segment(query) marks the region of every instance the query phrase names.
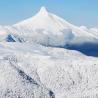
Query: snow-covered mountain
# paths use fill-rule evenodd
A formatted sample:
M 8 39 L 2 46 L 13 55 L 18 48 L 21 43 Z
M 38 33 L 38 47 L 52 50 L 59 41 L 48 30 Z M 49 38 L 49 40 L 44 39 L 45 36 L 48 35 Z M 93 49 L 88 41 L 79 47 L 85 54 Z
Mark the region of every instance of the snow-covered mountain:
M 33 17 L 31 17 L 31 18 L 18 23 L 13 26 L 15 28 L 25 36 L 32 37 L 31 39 L 30 37 L 31 40 L 27 39 L 29 41 L 33 40 L 38 43 L 40 43 L 44 45 L 53 46 L 60 46 L 64 47 L 69 44 L 69 45 L 72 44 L 78 43 L 79 44 L 86 42 L 93 42 L 91 43 L 96 42 L 94 43 L 98 42 L 98 37 L 97 37 L 94 35 L 80 28 L 69 23 L 63 19 L 47 11 L 45 7 L 42 7 L 38 13 Z M 29 34 L 27 33 L 28 31 L 29 33 Z
M 42 7 L 38 13 L 34 16 L 28 19 L 18 23 L 12 26 L 6 27 L 5 28 L 8 32 L 9 33 L 15 36 L 14 39 L 17 38 L 17 41 L 28 42 L 33 42 L 31 41 L 38 43 L 43 44 L 41 45 L 53 46 L 57 46 L 66 47 L 67 45 L 74 44 L 92 43 L 98 43 L 98 37 L 92 33 L 90 33 L 87 31 L 71 24 L 66 21 L 63 19 L 47 11 L 45 7 Z
M 85 54 L 90 53 L 93 55 L 97 54 L 96 55 L 98 56 L 98 52 L 94 54 L 95 50 L 98 51 L 98 40 L 97 32 L 98 30 L 94 28 L 90 29 L 84 26 L 78 27 L 73 25 L 61 18 L 47 11 L 45 7 L 42 7 L 38 13 L 34 16 L 28 19 L 10 26 L 0 26 L 0 98 L 98 98 L 98 57 L 96 57 L 86 56 Z M 84 54 L 80 53 L 82 52 L 86 53 Z
M 1 27 L 1 32 L 4 32 L 4 35 L 3 33 L 1 37 L 0 35 L 0 41 L 15 42 L 32 42 L 40 44 L 45 46 L 60 47 L 61 47 L 73 50 L 77 50 L 81 52 L 86 54 L 87 55 L 98 56 L 98 39 L 97 32 L 94 30 L 88 30 L 85 26 L 79 27 L 76 26 L 53 14 L 48 11 L 47 10 L 45 7 L 42 7 L 38 13 L 34 16 L 30 18 L 15 24 L 11 26 L 9 26 Z M 90 47 L 92 48 L 89 48 Z

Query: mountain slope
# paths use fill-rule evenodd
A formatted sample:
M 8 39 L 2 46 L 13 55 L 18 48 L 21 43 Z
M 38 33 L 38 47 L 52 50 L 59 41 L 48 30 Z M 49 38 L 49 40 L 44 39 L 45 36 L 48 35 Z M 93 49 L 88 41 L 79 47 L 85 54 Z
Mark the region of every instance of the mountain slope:
M 21 55 L 22 55 L 22 51 L 21 53 L 17 53 L 19 52 L 18 48 L 17 48 L 13 45 L 12 44 L 13 49 L 9 48 L 7 48 L 7 44 L 3 44 L 5 43 L 1 44 L 0 45 L 0 56 L 1 54 L 0 59 L 0 98 L 55 98 L 54 93 L 50 90 L 45 87 L 41 82 L 37 73 L 35 69 L 36 69 L 36 68 L 32 66 L 33 69 L 30 71 L 30 67 L 27 65 L 30 63 L 25 61 L 22 62 L 20 61 L 25 58 L 20 58 Z M 26 68 L 24 68 L 28 66 L 29 67 L 28 69 Z M 16 42 L 16 46 L 18 47 L 18 45 Z M 16 50 L 16 51 L 14 50 L 15 48 Z M 18 59 L 22 59 L 20 60 Z
M 11 72 L 13 77 L 14 71 L 17 67 L 20 71 L 21 70 L 27 75 L 33 79 L 35 80 L 34 84 L 36 83 L 42 86 L 43 83 L 43 87 L 47 87 L 48 88 L 54 92 L 50 98 L 54 98 L 54 94 L 56 98 L 97 98 L 98 92 L 97 93 L 98 89 L 97 87 L 98 85 L 98 58 L 90 57 L 84 55 L 76 51 L 58 48 L 49 47 L 45 47 L 38 44 L 30 43 L 1 43 L 0 46 L 3 48 L 0 48 L 0 54 L 1 54 L 0 58 L 5 58 L 2 61 L 1 65 L 7 66 L 8 68 L 8 72 L 10 67 L 13 68 L 13 65 L 12 67 L 9 65 L 4 64 L 4 60 L 11 60 L 11 63 L 16 67 L 13 71 L 13 69 L 10 69 L 10 74 Z M 43 92 L 46 93 L 48 91 L 46 90 Z M 18 74 L 17 70 L 16 69 L 15 73 L 17 72 Z M 2 81 L 1 75 L 0 77 L 1 79 L 0 80 Z M 21 79 L 22 78 L 19 78 L 19 82 Z M 23 77 L 19 75 L 18 77 Z M 7 79 L 5 76 L 4 79 Z M 17 81 L 16 77 L 14 80 L 16 79 L 16 81 Z M 37 98 L 39 97 L 35 97 L 33 98 Z M 30 87 L 32 87 L 31 84 Z M 25 78 L 28 79 L 30 78 Z M 47 98 L 49 97 L 44 97 Z

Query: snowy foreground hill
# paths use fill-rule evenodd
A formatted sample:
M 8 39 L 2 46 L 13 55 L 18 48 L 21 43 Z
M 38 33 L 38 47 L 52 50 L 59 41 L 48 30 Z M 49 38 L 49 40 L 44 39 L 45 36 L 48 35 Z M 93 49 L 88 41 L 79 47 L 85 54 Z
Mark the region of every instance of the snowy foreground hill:
M 43 7 L 42 7 L 40 11 L 33 17 L 24 21 L 18 23 L 12 26 L 0 26 L 0 98 L 98 98 L 98 57 L 94 57 L 94 55 L 92 56 L 94 50 L 98 51 L 98 33 L 97 35 L 98 30 L 97 28 L 87 29 L 85 26 L 79 27 L 73 25 L 53 14 L 49 12 Z M 87 52 L 82 53 L 84 49 L 86 51 L 92 52 L 92 54 L 88 54 Z M 91 56 L 86 56 L 89 55 Z

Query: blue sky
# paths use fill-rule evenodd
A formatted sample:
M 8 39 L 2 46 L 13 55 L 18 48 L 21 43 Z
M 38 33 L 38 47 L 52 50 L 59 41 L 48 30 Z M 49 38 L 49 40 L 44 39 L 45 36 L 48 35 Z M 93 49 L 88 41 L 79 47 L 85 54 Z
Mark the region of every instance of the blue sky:
M 41 6 L 45 6 L 48 10 L 54 13 L 68 21 L 76 25 L 85 25 L 89 27 L 92 27 L 97 26 L 98 28 L 98 0 L 0 0 L 0 24 L 3 25 L 10 25 L 25 19 L 31 17 L 36 13 L 37 13 Z

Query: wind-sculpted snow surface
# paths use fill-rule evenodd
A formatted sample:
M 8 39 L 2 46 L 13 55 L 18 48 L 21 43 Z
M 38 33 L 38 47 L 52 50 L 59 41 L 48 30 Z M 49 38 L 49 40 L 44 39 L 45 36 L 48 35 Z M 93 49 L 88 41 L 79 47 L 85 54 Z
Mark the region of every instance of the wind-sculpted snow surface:
M 0 46 L 0 56 L 1 60 L 0 65 L 0 81 L 2 94 L 6 95 L 7 89 L 10 93 L 6 96 L 16 96 L 20 96 L 20 93 L 22 98 L 32 98 L 31 96 L 35 95 L 35 97 L 34 98 L 40 98 L 39 96 L 41 96 L 41 98 L 96 98 L 98 97 L 98 58 L 90 57 L 88 57 L 76 51 L 63 49 L 59 48 L 45 47 L 37 44 L 31 43 L 5 43 L 1 43 Z M 44 88 L 44 87 L 48 88 L 48 90 Z

